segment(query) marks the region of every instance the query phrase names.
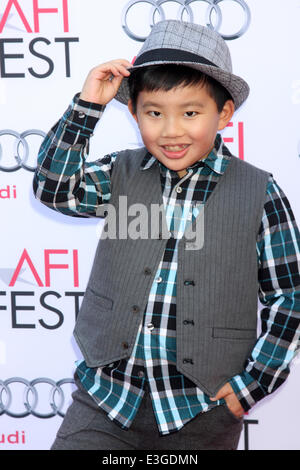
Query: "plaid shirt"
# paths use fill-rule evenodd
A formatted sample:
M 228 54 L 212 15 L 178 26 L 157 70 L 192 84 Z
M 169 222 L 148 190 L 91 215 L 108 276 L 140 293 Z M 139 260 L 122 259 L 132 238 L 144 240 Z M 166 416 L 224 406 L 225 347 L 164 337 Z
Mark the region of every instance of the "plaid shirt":
M 168 228 L 172 231 L 172 226 L 180 227 L 177 237 L 169 239 L 162 259 L 158 267 L 131 357 L 97 369 L 88 368 L 83 360 L 77 362 L 77 373 L 88 392 L 107 413 L 110 418 L 124 428 L 130 427 L 148 383 L 159 432 L 164 435 L 178 430 L 199 413 L 224 403 L 223 399 L 213 403 L 195 384 L 176 370 L 176 292 L 177 244 L 186 227 L 197 215 L 197 204 L 205 204 L 226 169 L 231 155 L 218 134 L 213 150 L 207 158 L 192 165 L 183 178 L 179 178 L 176 172 L 168 169 L 159 162 L 161 183 Z M 261 312 L 261 333 L 241 373 L 229 380 L 244 410 L 248 411 L 255 403 L 278 388 L 288 376 L 290 364 L 299 348 L 300 290 L 299 264 L 300 260 L 300 235 L 288 199 L 270 175 L 266 193 L 264 211 L 256 243 L 258 267 L 259 299 L 264 307 Z M 34 180 L 34 190 L 38 198 L 48 206 L 65 214 L 78 217 L 96 217 L 97 206 L 110 199 L 110 179 L 117 153 L 113 153 L 91 163 L 86 161 L 89 140 L 105 107 L 80 101 L 77 94 L 62 118 L 50 131 L 42 144 L 38 158 L 38 165 Z M 154 163 L 155 157 L 147 153 L 142 164 L 142 168 L 145 172 Z M 179 203 L 183 209 L 180 223 L 174 220 L 174 205 Z M 178 185 L 182 190 L 176 192 Z

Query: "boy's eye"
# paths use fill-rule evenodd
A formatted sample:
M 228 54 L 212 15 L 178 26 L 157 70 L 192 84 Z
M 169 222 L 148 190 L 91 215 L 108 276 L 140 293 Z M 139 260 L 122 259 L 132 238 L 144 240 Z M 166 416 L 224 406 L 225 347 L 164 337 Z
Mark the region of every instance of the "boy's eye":
M 193 117 L 197 115 L 197 112 L 193 111 L 189 111 L 185 112 L 185 115 L 188 117 Z
M 149 112 L 148 114 L 152 117 L 158 117 L 162 114 L 158 111 L 149 111 Z

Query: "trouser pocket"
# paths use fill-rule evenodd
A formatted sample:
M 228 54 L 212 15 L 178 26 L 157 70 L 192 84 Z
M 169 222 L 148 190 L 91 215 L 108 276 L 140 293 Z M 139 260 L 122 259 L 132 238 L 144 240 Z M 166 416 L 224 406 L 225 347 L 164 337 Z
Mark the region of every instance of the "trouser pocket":
M 65 437 L 87 429 L 89 425 L 92 421 L 99 411 L 97 404 L 83 387 L 77 378 L 75 378 L 75 382 L 78 387 L 76 391 L 72 393 L 73 401 L 67 410 L 66 414 L 60 427 L 57 433 L 57 437 Z
M 231 418 L 233 422 L 238 423 L 242 423 L 243 421 L 243 417 L 239 418 L 240 417 L 235 416 L 235 414 L 231 411 L 226 402 L 225 402 L 224 406 L 223 404 L 225 410 L 227 414 Z

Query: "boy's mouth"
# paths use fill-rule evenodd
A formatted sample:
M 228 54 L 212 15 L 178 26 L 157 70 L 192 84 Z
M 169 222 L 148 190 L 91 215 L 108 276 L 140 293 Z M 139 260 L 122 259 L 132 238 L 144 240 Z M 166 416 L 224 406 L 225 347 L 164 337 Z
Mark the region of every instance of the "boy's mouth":
M 165 145 L 161 146 L 162 150 L 164 154 L 167 158 L 182 158 L 186 153 L 190 145 L 188 144 L 179 144 L 175 145 Z
M 188 144 L 184 144 L 180 145 L 165 145 L 162 147 L 168 151 L 171 151 L 176 152 L 180 151 L 188 147 Z

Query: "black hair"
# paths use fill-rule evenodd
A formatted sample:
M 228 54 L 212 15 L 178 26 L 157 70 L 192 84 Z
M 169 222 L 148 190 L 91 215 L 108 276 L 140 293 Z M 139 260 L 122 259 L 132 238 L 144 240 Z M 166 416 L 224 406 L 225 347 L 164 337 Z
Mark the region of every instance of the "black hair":
M 129 91 L 134 113 L 136 113 L 136 106 L 139 93 L 143 91 L 156 91 L 160 90 L 167 91 L 179 86 L 185 86 L 198 85 L 205 86 L 209 94 L 215 101 L 217 106 L 218 112 L 221 112 L 226 101 L 233 99 L 229 92 L 217 81 L 211 77 L 193 68 L 181 65 L 173 64 L 166 65 L 155 65 L 138 68 L 132 71 L 128 79 Z

